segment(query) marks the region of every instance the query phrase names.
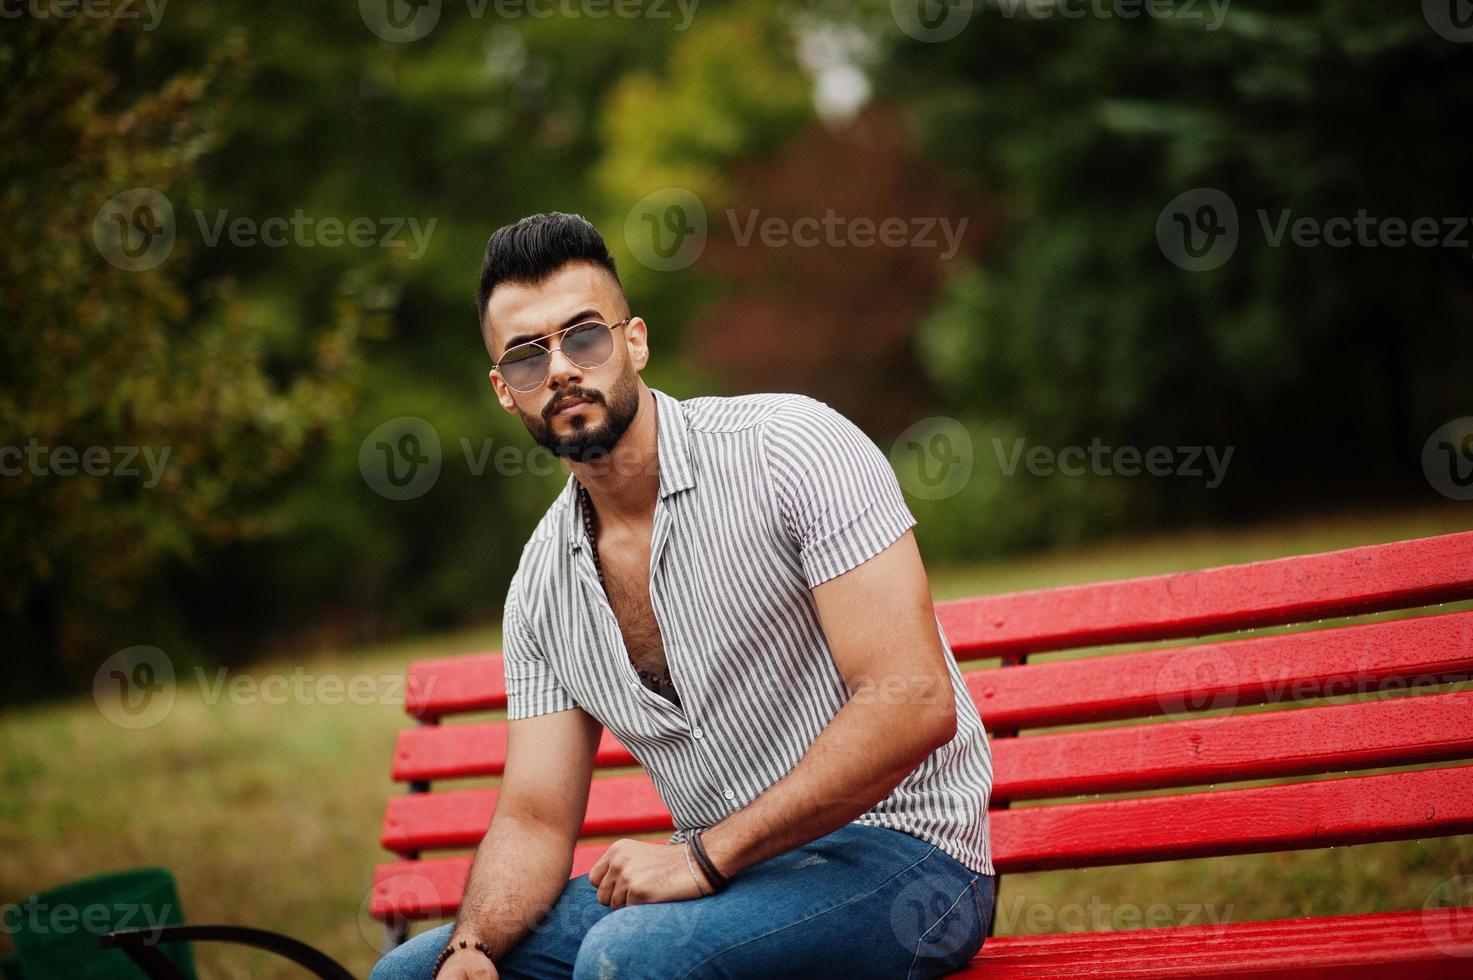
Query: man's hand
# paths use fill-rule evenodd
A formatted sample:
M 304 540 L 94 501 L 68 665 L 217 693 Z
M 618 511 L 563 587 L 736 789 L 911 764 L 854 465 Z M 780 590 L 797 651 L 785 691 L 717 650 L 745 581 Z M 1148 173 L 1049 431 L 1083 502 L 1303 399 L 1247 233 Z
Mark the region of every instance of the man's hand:
M 458 949 L 448 957 L 434 980 L 499 980 L 499 973 L 490 959 L 480 950 L 474 948 Z
M 598 889 L 597 899 L 600 903 L 614 909 L 629 905 L 685 900 L 702 897 L 686 859 L 687 845 L 620 839 L 611 844 L 589 874 L 590 883 Z M 709 881 L 702 884 L 710 893 Z M 696 874 L 702 874 L 697 866 Z

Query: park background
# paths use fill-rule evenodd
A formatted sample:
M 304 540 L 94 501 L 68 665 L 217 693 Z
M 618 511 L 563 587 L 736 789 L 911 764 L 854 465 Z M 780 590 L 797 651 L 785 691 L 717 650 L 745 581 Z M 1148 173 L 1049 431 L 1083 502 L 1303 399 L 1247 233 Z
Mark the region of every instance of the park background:
M 939 599 L 1252 560 L 1469 528 L 1473 472 L 1473 181 L 1473 32 L 1454 3 L 1288 2 L 617 2 L 105 3 L 70 17 L 66 0 L 25 0 L 0 24 L 0 306 L 0 445 L 29 453 L 0 477 L 0 905 L 90 871 L 160 863 L 176 873 L 189 919 L 265 925 L 313 942 L 365 975 L 380 935 L 364 915 L 395 730 L 405 723 L 392 680 L 410 659 L 497 647 L 500 606 L 523 543 L 566 475 L 537 463 L 522 425 L 494 403 L 471 296 L 488 234 L 537 210 L 584 213 L 606 236 L 654 351 L 645 381 L 674 395 L 802 390 L 848 414 L 892 456 Z M 1144 907 L 1170 894 L 1245 918 L 1416 907 L 1448 875 L 1473 872 L 1473 844 L 1458 838 L 1319 854 L 1223 859 L 1010 879 L 1002 897 L 1053 910 L 1093 894 Z M 141 647 L 163 652 L 178 682 L 171 712 L 145 730 L 120 728 L 100 710 L 93 683 L 110 657 Z M 434 445 L 434 472 L 405 490 L 377 448 Z M 272 976 L 269 961 L 233 951 L 200 950 L 211 976 Z M 56 448 L 105 448 L 110 474 L 88 475 Z M 268 704 L 262 681 L 306 676 L 308 691 Z M 1146 473 L 1139 460 L 1158 446 L 1172 451 L 1170 472 Z M 322 697 L 365 677 L 375 698 Z M 1408 227 L 1426 217 L 1437 232 L 1412 242 Z M 328 227 L 372 228 L 355 244 Z M 1356 230 L 1332 243 L 1332 218 Z M 294 229 L 271 243 L 271 218 Z

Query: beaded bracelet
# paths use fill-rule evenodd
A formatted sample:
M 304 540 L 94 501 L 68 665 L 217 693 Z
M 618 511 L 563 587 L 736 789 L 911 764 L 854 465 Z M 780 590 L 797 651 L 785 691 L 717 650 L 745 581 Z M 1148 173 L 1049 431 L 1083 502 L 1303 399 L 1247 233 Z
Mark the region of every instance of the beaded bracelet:
M 461 939 L 458 946 L 451 944 L 447 945 L 439 954 L 431 973 L 432 980 L 436 977 L 446 961 L 457 949 L 467 949 L 467 940 Z M 477 939 L 472 948 L 480 951 L 494 963 L 494 958 L 489 947 Z
M 691 848 L 697 862 L 709 880 L 714 892 L 720 892 L 728 886 L 728 879 L 717 868 L 707 852 L 701 839 L 701 830 L 697 829 L 692 831 L 690 838 Z

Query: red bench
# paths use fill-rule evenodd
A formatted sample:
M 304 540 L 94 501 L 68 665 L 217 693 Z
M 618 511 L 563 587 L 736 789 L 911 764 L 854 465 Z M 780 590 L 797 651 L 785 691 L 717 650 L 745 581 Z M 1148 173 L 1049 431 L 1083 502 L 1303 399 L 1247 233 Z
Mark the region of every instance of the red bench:
M 1031 663 L 1029 655 L 1103 645 L 1177 639 L 1416 607 L 1473 597 L 1473 532 L 1209 570 L 938 603 L 938 612 L 958 661 L 1001 660 L 964 676 L 992 739 L 996 776 L 991 813 L 995 862 L 1001 874 L 1432 837 L 1473 832 L 1473 765 L 1444 764 L 1473 757 L 1473 690 L 1460 689 L 1284 710 L 1210 711 L 1467 679 L 1473 671 L 1473 611 L 1454 611 Z M 1430 908 L 1390 913 L 1153 929 L 990 938 L 968 972 L 983 977 L 1106 975 L 1342 975 L 1467 977 L 1473 966 L 1473 908 Z M 427 851 L 474 848 L 496 807 L 496 788 L 430 789 L 440 781 L 498 775 L 506 762 L 505 721 L 442 722 L 454 716 L 506 707 L 501 656 L 481 654 L 414 663 L 409 672 L 408 709 L 420 726 L 400 733 L 392 773 L 411 790 L 388 801 L 381 844 L 400 858 L 378 868 L 369 910 L 402 942 L 411 920 L 454 914 L 469 869 L 470 856 L 424 856 Z M 582 831 L 585 838 L 615 835 L 664 840 L 673 824 L 647 775 L 597 774 Z M 1209 788 L 1214 784 L 1406 766 L 1400 771 L 1241 788 Z M 599 769 L 636 766 L 633 757 L 606 732 L 596 757 Z M 573 875 L 586 873 L 608 842 L 582 842 L 575 851 Z M 1023 731 L 1102 720 L 1127 724 L 1017 737 Z M 1144 797 L 1074 802 L 1082 794 L 1181 789 Z M 1014 800 L 1070 800 L 1009 810 Z

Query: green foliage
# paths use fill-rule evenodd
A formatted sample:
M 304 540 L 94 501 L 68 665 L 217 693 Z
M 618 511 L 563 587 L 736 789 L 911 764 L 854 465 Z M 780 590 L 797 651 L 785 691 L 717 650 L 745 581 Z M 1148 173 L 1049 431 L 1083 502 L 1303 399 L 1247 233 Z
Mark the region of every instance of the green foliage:
M 183 661 L 228 661 L 303 642 L 341 643 L 495 617 L 522 543 L 563 477 L 499 469 L 486 453 L 532 447 L 520 423 L 494 403 L 471 297 L 489 231 L 535 210 L 580 211 L 596 221 L 616 253 L 633 308 L 652 325 L 650 383 L 684 396 L 724 387 L 690 366 L 717 322 L 760 346 L 793 337 L 829 350 L 804 303 L 885 317 L 888 331 L 863 328 L 889 383 L 880 392 L 849 362 L 795 361 L 836 384 L 903 428 L 919 411 L 966 421 L 976 475 L 945 501 L 912 500 L 929 555 L 968 556 L 1084 540 L 1126 526 L 1236 515 L 1291 499 L 1374 492 L 1413 472 L 1425 434 L 1466 409 L 1472 287 L 1466 249 L 1273 247 L 1258 215 L 1466 218 L 1470 47 L 1439 38 L 1412 7 L 1333 0 L 1230 7 L 1218 30 L 1201 19 L 1031 17 L 1029 4 L 976 4 L 967 30 L 945 43 L 919 43 L 897 29 L 889 0 L 703 3 L 691 19 L 514 16 L 447 3 L 428 37 L 392 44 L 366 28 L 357 5 L 224 1 L 170 6 L 155 30 L 83 17 L 10 19 L 0 42 L 0 216 L 11 237 L 0 264 L 0 447 L 146 447 L 169 454 L 159 480 L 23 472 L 0 479 L 1 626 L 37 678 L 12 680 L 0 697 L 80 678 L 121 645 L 153 642 Z M 967 209 L 977 236 L 940 281 L 924 261 L 863 264 L 841 249 L 813 265 L 739 248 L 714 232 L 703 260 L 677 272 L 655 272 L 634 255 L 624 227 L 638 200 L 664 187 L 694 190 L 713 219 L 746 196 L 769 213 L 823 213 L 840 182 L 853 207 Z M 1210 493 L 1199 482 L 1007 473 L 998 460 L 1020 440 L 1057 451 L 1071 445 L 1237 447 L 1228 481 Z M 1169 263 L 1156 240 L 1157 217 L 1175 195 L 1218 187 L 1237 204 L 1241 242 L 1221 268 L 1191 273 Z M 803 38 L 846 27 L 884 125 L 818 135 Z M 94 241 L 94 219 L 115 194 L 152 187 L 173 204 L 177 240 L 167 260 L 149 271 L 124 271 Z M 434 487 L 410 501 L 380 496 L 360 471 L 360 450 L 382 423 L 414 416 L 439 436 L 442 468 Z M 427 232 L 422 255 L 393 245 L 253 244 L 211 238 L 213 221 L 415 220 Z M 847 145 L 878 165 L 843 169 Z
M 1005 233 L 985 262 L 957 271 L 920 337 L 928 365 L 957 410 L 1005 420 L 1054 447 L 1098 437 L 1119 444 L 1241 445 L 1223 499 L 1211 501 L 1157 485 L 1137 488 L 1156 514 L 1224 513 L 1272 499 L 1275 490 L 1321 482 L 1329 453 L 1363 490 L 1417 473 L 1415 459 L 1428 432 L 1468 406 L 1452 375 L 1470 352 L 1468 313 L 1472 282 L 1465 248 L 1303 247 L 1270 241 L 1285 212 L 1322 221 L 1337 216 L 1462 219 L 1473 213 L 1467 182 L 1470 51 L 1436 35 L 1413 6 L 1330 3 L 1231 7 L 1217 32 L 1198 19 L 1036 19 L 980 7 L 964 34 L 943 44 L 897 43 L 883 66 L 884 88 L 906 103 L 936 158 L 1001 194 L 1011 209 Z M 1240 239 L 1235 255 L 1219 268 L 1193 273 L 1169 264 L 1155 240 L 1158 215 L 1173 197 L 1196 188 L 1219 188 L 1237 205 Z M 1019 493 L 1055 495 L 1060 480 L 1020 484 Z
M 134 601 L 167 560 L 187 562 L 209 547 L 262 534 L 270 525 L 264 499 L 351 399 L 358 337 L 365 324 L 355 294 L 364 277 L 344 281 L 328 300 L 322 326 L 292 334 L 293 364 L 283 371 L 271 362 L 269 313 L 248 303 L 229 278 L 194 279 L 186 242 L 157 268 L 131 271 L 109 262 L 106 225 L 98 212 L 116 193 L 146 187 L 172 199 L 189 192 L 195 168 L 218 136 L 212 110 L 219 78 L 239 66 L 240 49 L 227 45 L 196 69 L 133 92 L 110 66 L 143 48 L 112 21 L 24 18 L 9 22 L 0 55 L 8 95 L 0 109 L 0 218 L 10 235 L 0 265 L 7 330 L 0 332 L 0 445 L 13 448 L 0 489 L 0 564 L 6 617 L 33 630 L 18 635 L 64 656 L 93 656 L 102 624 Z M 11 692 L 26 685 L 12 674 Z

